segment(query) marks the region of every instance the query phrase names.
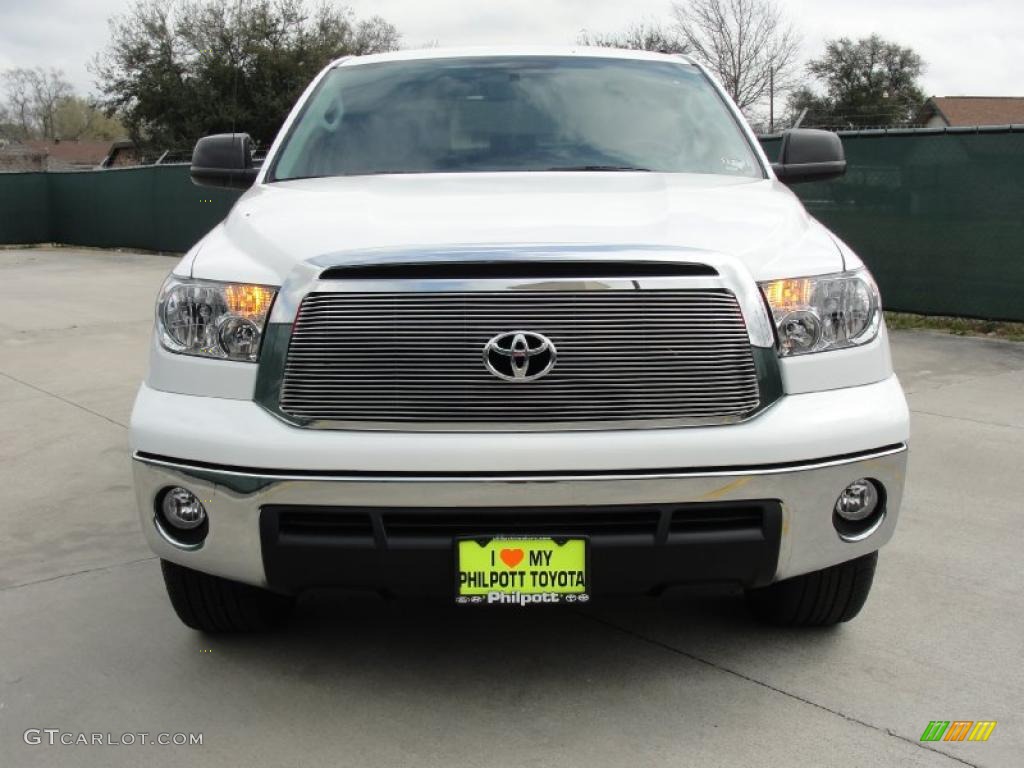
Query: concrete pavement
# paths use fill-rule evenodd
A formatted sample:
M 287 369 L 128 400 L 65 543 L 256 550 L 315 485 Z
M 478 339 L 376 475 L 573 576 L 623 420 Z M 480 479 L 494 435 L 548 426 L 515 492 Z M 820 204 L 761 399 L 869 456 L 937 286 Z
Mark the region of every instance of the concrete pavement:
M 157 566 L 139 532 L 131 493 L 126 428 L 134 391 L 144 372 L 154 296 L 173 259 L 156 255 L 38 249 L 0 251 L 0 687 L 0 760 L 10 766 L 78 765 L 525 766 L 836 765 L 1013 766 L 1024 756 L 1024 699 L 1020 468 L 1024 463 L 1024 344 L 911 332 L 892 334 L 896 364 L 913 410 L 913 449 L 904 511 L 895 539 L 882 553 L 873 593 L 860 617 L 834 631 L 765 629 L 749 621 L 736 594 L 705 590 L 668 595 L 656 600 L 602 602 L 581 611 L 460 611 L 448 606 L 325 594 L 305 598 L 289 631 L 264 637 L 207 638 L 180 625 L 166 602 Z M 203 732 L 203 746 L 54 746 L 24 744 L 23 733 L 30 728 L 76 733 Z M 998 720 L 988 743 L 922 743 L 918 740 L 929 720 Z

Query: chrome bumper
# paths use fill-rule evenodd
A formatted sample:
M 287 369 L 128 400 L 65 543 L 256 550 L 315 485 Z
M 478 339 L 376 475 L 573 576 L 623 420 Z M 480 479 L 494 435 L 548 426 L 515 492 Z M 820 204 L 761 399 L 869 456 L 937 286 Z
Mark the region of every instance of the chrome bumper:
M 135 486 L 143 530 L 153 551 L 162 558 L 208 573 L 257 585 L 266 585 L 259 520 L 261 506 L 268 504 L 365 506 L 372 507 L 527 507 L 644 504 L 773 499 L 782 502 L 783 520 L 776 580 L 820 569 L 877 550 L 892 537 L 901 504 L 908 446 L 900 444 L 858 454 L 821 460 L 744 468 L 739 467 L 621 473 L 421 475 L 253 470 L 200 464 L 136 453 L 133 462 Z M 845 541 L 838 536 L 831 519 L 835 500 L 846 485 L 861 477 L 875 478 L 885 487 L 887 512 L 876 529 L 859 541 Z M 203 500 L 209 515 L 209 534 L 201 546 L 179 547 L 161 531 L 154 514 L 155 499 L 161 490 L 174 484 L 189 488 Z

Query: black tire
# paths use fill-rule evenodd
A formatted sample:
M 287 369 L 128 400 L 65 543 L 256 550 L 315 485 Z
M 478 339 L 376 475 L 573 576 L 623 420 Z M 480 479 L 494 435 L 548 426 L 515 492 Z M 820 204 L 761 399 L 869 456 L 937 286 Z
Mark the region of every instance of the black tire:
M 853 619 L 862 609 L 871 588 L 878 558 L 877 551 L 865 556 L 817 571 L 781 581 L 765 587 L 746 590 L 747 606 L 758 620 L 774 625 L 799 627 L 830 626 Z
M 296 598 L 197 571 L 161 559 L 161 566 L 168 597 L 179 619 L 190 628 L 207 633 L 231 633 L 264 631 L 285 624 L 294 607 Z

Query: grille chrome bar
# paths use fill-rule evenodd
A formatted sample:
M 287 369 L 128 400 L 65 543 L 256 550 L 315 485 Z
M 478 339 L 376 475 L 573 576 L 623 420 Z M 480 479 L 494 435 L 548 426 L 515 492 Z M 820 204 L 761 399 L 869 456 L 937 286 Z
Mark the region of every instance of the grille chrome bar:
M 727 423 L 744 419 L 760 406 L 758 375 L 743 315 L 734 294 L 724 289 L 660 289 L 656 290 L 544 290 L 424 292 L 312 292 L 303 299 L 294 322 L 281 382 L 279 407 L 283 415 L 311 425 L 372 429 L 400 428 L 501 430 L 615 427 L 640 421 L 660 424 Z M 489 373 L 482 362 L 484 344 L 496 335 L 514 330 L 532 331 L 549 337 L 558 348 L 558 362 L 544 378 L 526 383 L 505 382 Z

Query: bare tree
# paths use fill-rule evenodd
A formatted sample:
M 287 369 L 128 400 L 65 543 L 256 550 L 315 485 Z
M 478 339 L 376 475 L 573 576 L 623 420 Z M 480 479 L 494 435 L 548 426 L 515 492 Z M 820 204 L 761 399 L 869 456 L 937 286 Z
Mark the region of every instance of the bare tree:
M 786 21 L 775 0 L 688 0 L 673 5 L 677 33 L 686 46 L 688 52 L 711 70 L 740 108 L 746 110 L 766 98 L 772 99 L 776 93 L 793 87 L 800 39 L 790 23 Z
M 20 126 L 24 138 L 38 136 L 48 139 L 55 138 L 54 119 L 58 107 L 62 101 L 72 95 L 73 89 L 61 70 L 54 69 L 46 70 L 40 67 L 35 69 L 18 68 L 7 70 L 2 74 L 7 97 L 7 110 L 12 120 Z
M 57 138 L 55 131 L 55 117 L 58 107 L 63 100 L 73 94 L 72 85 L 65 79 L 62 70 L 52 69 L 47 71 L 37 67 L 32 78 L 32 89 L 35 115 L 41 131 L 43 138 L 50 139 Z
M 6 110 L 9 121 L 20 128 L 21 138 L 28 138 L 33 132 L 33 121 L 31 109 L 31 90 L 26 75 L 31 71 L 26 69 L 10 69 L 3 73 L 3 81 L 6 94 Z
M 686 43 L 672 30 L 655 23 L 638 23 L 630 26 L 620 33 L 611 34 L 593 33 L 586 30 L 581 31 L 576 39 L 579 45 L 643 50 L 664 53 L 685 53 L 687 49 Z

